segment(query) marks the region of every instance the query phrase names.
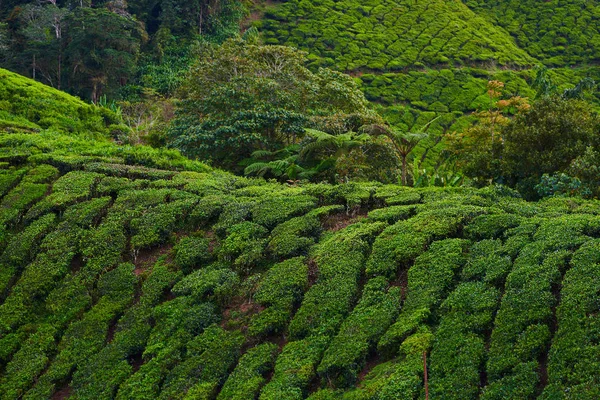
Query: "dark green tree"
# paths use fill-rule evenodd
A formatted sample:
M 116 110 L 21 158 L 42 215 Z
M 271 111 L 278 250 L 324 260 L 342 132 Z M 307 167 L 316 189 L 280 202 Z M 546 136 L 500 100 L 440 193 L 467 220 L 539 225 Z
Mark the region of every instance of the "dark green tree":
M 524 191 L 528 191 L 536 183 L 543 174 L 550 174 L 560 171 L 566 171 L 574 160 L 585 152 L 588 146 L 598 146 L 600 120 L 596 112 L 592 110 L 589 104 L 583 101 L 567 99 L 555 96 L 541 99 L 527 112 L 517 116 L 502 129 L 503 145 L 501 160 L 502 173 L 509 184 L 516 185 Z
M 356 130 L 365 123 L 377 121 L 378 117 L 370 108 L 366 99 L 351 77 L 341 73 L 325 69 L 313 73 L 304 66 L 307 54 L 291 48 L 282 46 L 265 46 L 237 39 L 226 41 L 222 46 L 204 45 L 200 51 L 200 58 L 192 68 L 180 91 L 181 100 L 171 131 L 171 145 L 180 149 L 190 156 L 212 161 L 217 165 L 236 170 L 240 161 L 251 156 L 256 150 L 276 151 L 299 141 L 304 135 L 304 128 L 315 128 L 331 134 L 339 134 Z
M 88 96 L 93 102 L 97 102 L 101 95 L 108 92 L 114 92 L 118 87 L 127 83 L 134 71 L 141 42 L 145 38 L 145 34 L 139 23 L 131 17 L 121 15 L 104 8 L 78 8 L 68 16 L 67 44 L 65 50 L 66 61 L 71 73 L 72 85 L 77 87 L 80 94 Z
M 52 3 L 44 5 L 30 4 L 19 9 L 18 18 L 20 23 L 17 35 L 17 45 L 23 46 L 23 50 L 17 55 L 22 61 L 29 64 L 32 77 L 54 87 L 61 88 L 63 75 L 63 58 L 64 34 L 66 23 L 66 18 L 69 12 L 66 8 L 61 8 Z

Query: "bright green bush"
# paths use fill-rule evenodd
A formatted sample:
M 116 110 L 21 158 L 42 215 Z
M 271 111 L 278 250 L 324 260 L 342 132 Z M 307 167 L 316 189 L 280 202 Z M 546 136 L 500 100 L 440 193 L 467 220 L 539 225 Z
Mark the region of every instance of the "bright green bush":
M 483 335 L 491 326 L 493 316 L 499 297 L 499 291 L 480 282 L 468 282 L 459 285 L 441 305 L 442 318 L 434 339 L 429 363 L 431 392 L 435 396 L 442 396 L 449 399 L 460 399 L 477 398 L 479 393 L 480 374 L 485 358 L 485 339 Z
M 250 398 L 256 398 L 262 386 L 266 381 L 264 375 L 272 370 L 278 351 L 277 345 L 268 342 L 252 348 L 245 354 L 241 358 L 236 368 L 230 375 L 216 399 L 239 400 L 244 400 Z
M 175 247 L 175 262 L 184 272 L 189 273 L 194 269 L 198 269 L 208 262 L 212 257 L 209 248 L 210 244 L 209 239 L 197 236 L 189 236 L 181 239 Z
M 567 271 L 562 282 L 560 302 L 556 312 L 558 329 L 552 340 L 552 345 L 549 351 L 548 372 L 548 385 L 545 389 L 542 398 L 551 398 L 565 392 L 571 392 L 580 398 L 593 398 L 599 394 L 597 378 L 598 360 L 593 354 L 597 351 L 596 334 L 599 319 L 589 312 L 597 308 L 596 304 L 598 289 L 598 271 L 600 259 L 598 255 L 598 239 L 584 243 L 573 255 L 571 262 L 572 268 Z
M 25 265 L 33 259 L 38 250 L 40 242 L 46 234 L 48 234 L 54 226 L 56 219 L 55 214 L 47 214 L 37 220 L 20 233 L 12 238 L 8 243 L 0 257 L 0 263 L 4 267 L 0 272 L 0 293 L 5 295 L 10 285 L 10 282 L 16 278 L 18 273 Z M 1 294 L 0 297 L 5 297 Z
M 235 286 L 239 283 L 239 278 L 237 274 L 230 269 L 214 266 L 195 271 L 185 277 L 173 287 L 173 293 L 178 296 L 191 296 L 197 300 L 202 300 L 210 296 L 215 298 L 218 301 L 226 301 L 229 297 L 233 295 Z
M 308 385 L 315 375 L 315 368 L 327 344 L 328 338 L 321 336 L 312 336 L 302 340 L 292 342 L 286 345 L 277 359 L 275 366 L 274 374 L 271 380 L 262 390 L 259 399 L 261 400 L 296 399 L 300 400 L 304 398 Z
M 405 339 L 437 311 L 436 309 L 451 288 L 455 275 L 466 261 L 463 253 L 468 242 L 461 239 L 447 239 L 432 243 L 430 249 L 417 258 L 413 267 L 408 270 L 408 294 L 403 307 L 397 319 L 384 334 L 378 342 L 378 348 L 380 352 L 389 353 L 396 353 L 400 345 Z
M 250 222 L 245 222 L 232 226 L 228 230 L 228 235 L 221 245 L 219 252 L 219 258 L 227 262 L 232 262 L 240 272 L 246 272 L 261 262 L 264 257 L 264 253 L 267 242 L 266 237 L 269 231 L 260 225 Z
M 325 353 L 317 371 L 323 380 L 341 387 L 353 386 L 357 378 L 357 374 L 364 365 L 367 356 L 373 349 L 379 339 L 396 317 L 400 302 L 400 288 L 387 288 L 388 283 L 382 276 L 370 280 L 364 287 L 361 299 L 353 311 L 343 323 L 338 334 L 334 338 Z
M 319 278 L 316 284 L 307 291 L 301 306 L 290 323 L 289 330 L 291 338 L 298 339 L 315 334 L 325 335 L 329 336 L 334 334 L 351 309 L 358 289 L 358 279 L 364 267 L 366 253 L 374 236 L 382 230 L 385 223 L 358 223 L 344 229 L 322 242 L 315 251 L 315 260 L 319 269 Z
M 202 334 L 197 336 L 187 344 L 187 353 L 186 358 L 168 373 L 163 385 L 160 398 L 165 399 L 194 398 L 206 398 L 213 397 L 216 390 L 225 380 L 229 371 L 237 362 L 243 342 L 243 336 L 237 331 L 229 332 L 215 325 L 211 325 Z

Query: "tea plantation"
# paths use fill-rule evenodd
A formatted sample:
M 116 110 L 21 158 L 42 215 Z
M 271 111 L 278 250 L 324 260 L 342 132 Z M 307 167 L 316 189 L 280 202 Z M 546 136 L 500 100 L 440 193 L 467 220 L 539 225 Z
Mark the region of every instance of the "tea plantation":
M 513 36 L 520 47 L 524 49 L 531 55 L 553 66 L 575 65 L 595 62 L 600 55 L 600 36 L 598 29 L 600 6 L 597 1 L 575 0 L 553 0 L 545 1 L 527 0 L 523 1 L 475 0 L 462 0 L 467 6 L 504 28 Z
M 490 105 L 486 87 L 487 81 L 496 80 L 506 83 L 503 93 L 506 97 L 517 96 L 535 98 L 536 92 L 531 87 L 535 76 L 534 65 L 544 65 L 551 68 L 549 74 L 561 90 L 573 86 L 582 78 L 588 77 L 599 81 L 600 71 L 597 66 L 599 39 L 597 30 L 600 7 L 597 0 L 507 1 L 467 0 L 373 0 L 367 1 L 345 0 L 316 1 L 312 0 L 292 0 L 266 4 L 263 19 L 254 22 L 267 43 L 290 45 L 307 51 L 313 68 L 324 66 L 350 73 L 361 85 L 368 99 L 383 106 L 383 115 L 392 123 L 406 130 L 418 130 L 424 123 L 414 125 L 410 120 L 414 118 L 428 121 L 440 115 L 451 122 L 445 127 L 432 125 L 430 132 L 439 134 L 460 127 L 464 119 L 474 111 L 488 109 Z
M 596 399 L 600 397 L 600 202 L 555 197 L 529 204 L 508 188 L 413 189 L 376 183 L 324 184 L 283 184 L 239 177 L 213 169 L 168 150 L 116 145 L 105 138 L 112 122 L 108 113 L 86 132 L 71 134 L 64 120 L 42 127 L 48 109 L 40 108 L 37 122 L 4 107 L 7 120 L 18 121 L 0 134 L 0 399 L 79 399 L 424 399 L 426 389 L 432 399 Z M 25 79 L 21 80 L 43 97 L 52 93 Z M 94 106 L 85 106 L 92 115 L 107 113 Z M 80 104 L 65 95 L 64 104 Z
M 336 1 L 292 0 L 268 11 L 263 26 L 268 42 L 285 44 L 309 50 L 314 55 L 316 63 L 350 71 L 366 68 L 370 70 L 393 71 L 410 67 L 444 65 L 483 64 L 488 63 L 523 67 L 533 65 L 536 60 L 517 46 L 511 36 L 471 10 L 459 1 L 429 1 L 417 0 L 403 1 L 375 0 L 364 2 L 350 0 Z

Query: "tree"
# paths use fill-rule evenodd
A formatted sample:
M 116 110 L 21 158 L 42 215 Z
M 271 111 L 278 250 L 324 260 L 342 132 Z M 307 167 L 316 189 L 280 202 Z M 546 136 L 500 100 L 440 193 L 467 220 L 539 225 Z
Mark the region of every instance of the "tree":
M 559 91 L 558 84 L 557 86 L 550 75 L 548 67 L 542 66 L 536 66 L 536 74 L 531 86 L 537 91 L 536 98 L 545 98 L 558 95 Z M 560 96 L 565 99 L 584 99 L 586 95 L 593 92 L 597 89 L 597 85 L 595 81 L 589 77 L 584 77 L 572 88 L 564 89 Z
M 474 114 L 475 123 L 461 132 L 454 132 L 447 136 L 448 148 L 456 157 L 457 168 L 479 185 L 485 185 L 495 182 L 504 184 L 504 179 L 501 164 L 505 143 L 503 128 L 511 122 L 511 115 L 525 113 L 530 107 L 528 99 L 517 96 L 502 100 L 504 84 L 498 81 L 489 81 L 488 86 L 488 95 L 490 99 L 490 107 L 486 110 L 480 111 Z
M 143 30 L 137 21 L 130 17 L 126 17 L 102 8 L 78 8 L 68 16 L 68 43 L 65 49 L 65 53 L 72 79 L 80 89 L 78 91 L 88 95 L 93 102 L 97 102 L 103 92 L 114 90 L 127 82 L 134 70 L 141 42 L 145 37 Z
M 400 131 L 392 127 L 381 125 L 373 125 L 365 126 L 361 129 L 366 131 L 375 136 L 382 135 L 386 136 L 390 141 L 398 157 L 401 161 L 401 181 L 402 185 L 408 185 L 408 157 L 418 144 L 424 139 L 429 136 L 426 132 L 433 122 L 439 118 L 435 118 L 429 122 L 419 130 L 415 132 L 406 132 Z
M 19 34 L 24 38 L 26 50 L 22 54 L 31 60 L 31 74 L 34 79 L 38 78 L 38 73 L 45 83 L 60 89 L 62 80 L 63 50 L 64 43 L 63 38 L 68 10 L 64 8 L 59 8 L 54 2 L 46 5 L 26 5 L 20 10 L 19 17 L 21 24 Z
M 199 59 L 193 66 L 179 93 L 181 100 L 177 108 L 177 116 L 173 122 L 171 132 L 171 145 L 180 149 L 189 156 L 212 161 L 216 165 L 239 171 L 239 162 L 258 150 L 276 151 L 300 141 L 305 134 L 305 128 L 313 128 L 332 134 L 340 134 L 356 130 L 365 123 L 379 121 L 379 117 L 370 109 L 369 104 L 352 78 L 344 74 L 326 69 L 313 73 L 305 67 L 306 53 L 284 46 L 266 46 L 238 39 L 231 39 L 219 46 L 204 44 L 199 51 Z
M 518 115 L 508 124 L 503 128 L 504 146 L 502 153 L 502 171 L 508 183 L 519 187 L 524 191 L 530 190 L 543 174 L 550 174 L 561 171 L 566 171 L 575 159 L 586 152 L 586 148 L 590 146 L 597 148 L 599 138 L 600 119 L 596 112 L 592 110 L 589 104 L 580 100 L 571 100 L 556 96 L 541 99 L 535 103 L 528 112 Z
M 161 24 L 161 28 L 166 28 L 177 35 L 189 36 L 198 35 L 210 35 L 223 38 L 230 37 L 239 31 L 239 20 L 244 13 L 244 9 L 241 2 L 233 0 L 163 0 L 160 2 L 162 12 L 160 16 Z
M 8 50 L 9 50 L 9 46 L 8 27 L 6 23 L 0 23 L 0 62 L 4 62 L 7 56 Z

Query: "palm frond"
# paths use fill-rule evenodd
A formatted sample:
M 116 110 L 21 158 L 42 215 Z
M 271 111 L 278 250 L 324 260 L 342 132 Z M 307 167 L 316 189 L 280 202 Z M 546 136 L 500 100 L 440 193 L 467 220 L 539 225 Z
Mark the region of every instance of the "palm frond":
M 244 170 L 244 174 L 247 175 L 251 175 L 255 174 L 259 176 L 263 176 L 270 168 L 269 163 L 261 162 L 257 162 L 247 166 Z

